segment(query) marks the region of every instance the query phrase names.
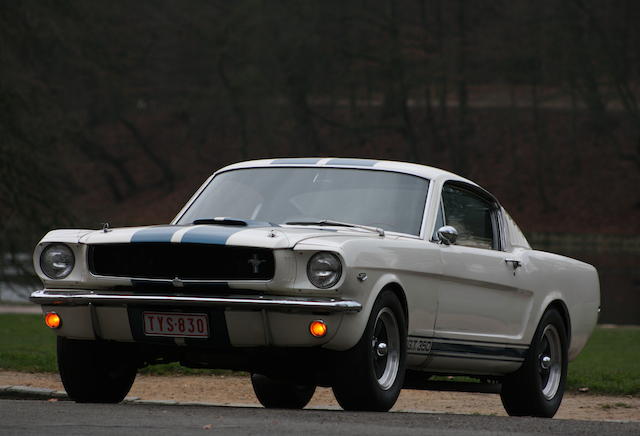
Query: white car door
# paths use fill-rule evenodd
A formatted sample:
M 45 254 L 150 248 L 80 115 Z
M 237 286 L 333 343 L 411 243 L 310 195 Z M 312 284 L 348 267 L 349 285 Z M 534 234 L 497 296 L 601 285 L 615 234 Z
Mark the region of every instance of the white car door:
M 443 188 L 441 206 L 444 212 L 440 221 L 455 228 L 458 233 L 456 243 L 448 245 L 440 244 L 443 268 L 438 297 L 438 310 L 435 328 L 435 337 L 498 343 L 517 343 L 523 334 L 532 303 L 532 293 L 523 289 L 525 268 L 517 253 L 503 252 L 500 231 L 500 208 L 494 200 L 471 186 L 448 183 Z

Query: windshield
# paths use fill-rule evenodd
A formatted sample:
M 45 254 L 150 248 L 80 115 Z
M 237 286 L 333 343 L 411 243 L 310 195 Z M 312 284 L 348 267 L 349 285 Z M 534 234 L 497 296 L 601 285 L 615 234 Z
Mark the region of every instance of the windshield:
M 428 188 L 428 181 L 419 177 L 400 173 L 372 170 L 332 168 L 296 168 L 279 167 L 240 169 L 221 173 L 213 179 L 179 220 L 177 224 L 190 224 L 199 219 L 210 219 L 216 217 L 225 217 L 266 222 L 277 224 L 291 222 L 331 220 L 382 228 L 387 231 L 419 235 Z

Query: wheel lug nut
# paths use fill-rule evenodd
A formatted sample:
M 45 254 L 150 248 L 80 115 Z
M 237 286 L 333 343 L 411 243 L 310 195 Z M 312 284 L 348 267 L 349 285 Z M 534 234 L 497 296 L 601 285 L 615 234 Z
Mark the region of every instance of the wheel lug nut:
M 541 360 L 541 367 L 546 370 L 550 368 L 551 366 L 551 358 L 548 356 L 543 356 Z
M 377 344 L 376 348 L 376 352 L 379 357 L 382 357 L 387 355 L 387 344 L 383 342 L 381 342 Z

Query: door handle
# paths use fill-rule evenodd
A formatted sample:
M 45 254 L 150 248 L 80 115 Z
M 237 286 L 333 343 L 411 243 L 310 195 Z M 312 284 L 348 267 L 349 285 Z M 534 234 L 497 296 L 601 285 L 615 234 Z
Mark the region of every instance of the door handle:
M 505 263 L 511 265 L 513 269 L 513 273 L 515 277 L 516 269 L 522 266 L 522 264 L 519 260 L 515 259 L 505 259 Z

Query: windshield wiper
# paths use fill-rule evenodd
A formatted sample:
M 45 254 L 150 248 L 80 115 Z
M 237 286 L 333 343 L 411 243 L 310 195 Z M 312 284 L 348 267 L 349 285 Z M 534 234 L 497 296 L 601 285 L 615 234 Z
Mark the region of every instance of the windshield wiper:
M 357 228 L 374 232 L 378 233 L 379 236 L 384 237 L 386 232 L 381 228 L 374 227 L 331 220 L 319 220 L 317 221 L 293 221 L 284 223 L 287 225 L 300 225 L 333 226 L 340 226 L 344 227 Z
M 236 226 L 247 226 L 248 222 L 240 219 L 221 217 L 216 217 L 214 218 L 197 219 L 193 221 L 193 225 L 204 224 L 214 224 Z

